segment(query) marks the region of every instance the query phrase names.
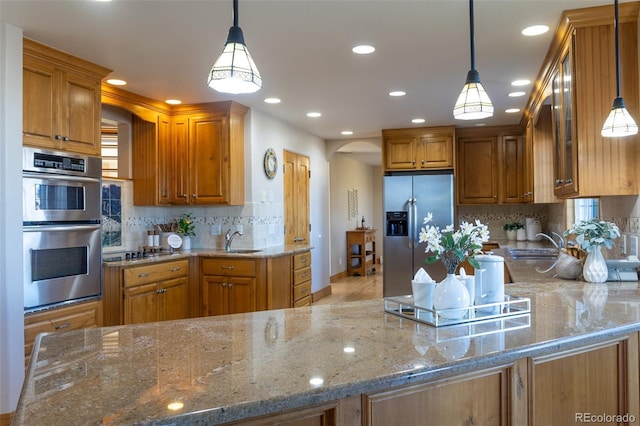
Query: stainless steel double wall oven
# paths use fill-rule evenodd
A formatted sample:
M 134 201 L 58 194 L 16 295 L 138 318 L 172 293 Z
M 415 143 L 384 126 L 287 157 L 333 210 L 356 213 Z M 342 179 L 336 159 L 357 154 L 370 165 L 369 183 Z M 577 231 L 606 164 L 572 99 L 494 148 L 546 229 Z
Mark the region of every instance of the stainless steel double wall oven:
M 25 147 L 23 151 L 23 218 L 24 304 L 25 311 L 32 311 L 101 296 L 101 158 Z

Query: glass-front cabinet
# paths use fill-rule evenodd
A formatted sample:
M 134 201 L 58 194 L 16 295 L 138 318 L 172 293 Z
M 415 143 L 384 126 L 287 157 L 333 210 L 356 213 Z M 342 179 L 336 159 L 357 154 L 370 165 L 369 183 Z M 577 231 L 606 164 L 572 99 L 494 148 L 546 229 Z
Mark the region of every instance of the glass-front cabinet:
M 555 180 L 554 192 L 556 196 L 567 196 L 578 193 L 577 176 L 577 145 L 574 139 L 576 123 L 574 119 L 575 101 L 574 97 L 573 66 L 572 56 L 574 41 L 573 36 L 572 39 L 558 64 L 557 70 L 552 80 L 553 126 L 555 149 Z

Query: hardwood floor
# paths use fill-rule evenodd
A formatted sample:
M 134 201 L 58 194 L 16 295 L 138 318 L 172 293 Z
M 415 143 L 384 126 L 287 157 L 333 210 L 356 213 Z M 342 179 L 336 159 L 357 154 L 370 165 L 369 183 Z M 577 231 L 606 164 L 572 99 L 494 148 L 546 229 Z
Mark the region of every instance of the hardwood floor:
M 376 272 L 365 276 L 355 276 L 347 277 L 331 283 L 331 295 L 314 302 L 313 305 L 327 304 L 352 301 L 373 299 L 378 298 L 382 298 L 383 290 L 382 286 L 383 280 L 382 266 L 378 265 Z

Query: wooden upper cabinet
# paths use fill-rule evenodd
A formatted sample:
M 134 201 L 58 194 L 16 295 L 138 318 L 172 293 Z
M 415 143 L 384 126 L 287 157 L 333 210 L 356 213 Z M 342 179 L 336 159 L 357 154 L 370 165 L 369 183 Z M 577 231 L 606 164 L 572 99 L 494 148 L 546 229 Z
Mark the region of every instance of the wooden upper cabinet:
M 550 134 L 554 143 L 553 159 L 554 173 L 552 187 L 559 198 L 620 195 L 634 195 L 640 192 L 640 184 L 637 169 L 640 153 L 638 135 L 621 138 L 602 138 L 601 128 L 611 109 L 616 90 L 615 34 L 613 26 L 613 5 L 565 11 L 538 78 L 537 90 L 532 94 L 525 116 L 532 117 L 536 122 L 540 111 L 548 105 L 547 98 L 551 95 L 552 115 Z M 621 94 L 631 115 L 637 120 L 640 111 L 638 61 L 638 19 L 640 3 L 631 2 L 619 4 L 619 26 Z M 534 140 L 541 134 L 534 127 Z
M 532 179 L 524 174 L 530 171 L 525 167 L 527 154 L 526 141 L 518 126 L 497 126 L 479 129 L 473 128 L 458 129 L 457 151 L 457 194 L 459 204 L 493 204 L 524 203 L 529 201 L 525 184 Z
M 53 49 L 28 39 L 24 39 L 23 46 L 23 141 L 24 145 L 95 155 L 100 155 L 101 87 L 101 80 L 112 71 L 107 69 Z
M 384 171 L 404 171 L 434 169 L 452 169 L 454 164 L 454 150 L 455 130 L 453 126 L 407 129 L 388 129 L 382 131 L 384 143 L 383 150 L 383 161 Z

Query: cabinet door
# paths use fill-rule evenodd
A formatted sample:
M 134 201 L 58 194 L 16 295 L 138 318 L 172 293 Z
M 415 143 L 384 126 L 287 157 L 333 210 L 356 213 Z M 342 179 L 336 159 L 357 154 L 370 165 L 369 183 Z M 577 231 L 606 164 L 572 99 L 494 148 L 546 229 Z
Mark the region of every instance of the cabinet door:
M 160 320 L 171 320 L 184 319 L 189 317 L 189 298 L 188 277 L 183 277 L 165 281 L 160 284 L 160 308 L 159 316 Z
M 498 157 L 497 152 L 498 146 L 496 137 L 480 137 L 476 138 L 460 138 L 458 142 L 459 162 L 458 195 L 460 204 L 493 204 L 498 202 L 498 178 L 499 170 L 497 169 Z
M 502 158 L 501 165 L 502 175 L 500 180 L 501 192 L 500 202 L 505 203 L 520 203 L 524 202 L 524 175 L 526 171 L 524 165 L 525 153 L 525 149 L 524 139 L 518 136 L 504 136 L 502 139 Z
M 412 170 L 416 168 L 416 150 L 417 138 L 412 136 L 397 135 L 399 136 L 387 136 L 384 141 L 385 163 L 384 165 L 386 170 Z
M 524 155 L 522 169 L 523 201 L 526 203 L 530 203 L 534 201 L 534 164 L 533 162 L 534 152 L 533 148 L 534 132 L 533 118 L 529 118 L 525 131 L 524 144 Z
M 65 70 L 61 75 L 60 119 L 59 130 L 63 137 L 62 147 L 72 151 L 95 155 L 100 155 L 100 145 L 101 95 L 100 82 Z
M 228 292 L 228 313 L 232 314 L 235 313 L 254 312 L 256 309 L 256 279 L 249 277 L 229 277 L 227 286 Z
M 417 167 L 424 169 L 436 169 L 453 168 L 453 137 L 450 135 L 441 135 L 435 134 L 421 137 L 417 149 L 419 163 Z
M 55 139 L 58 135 L 56 126 L 58 110 L 56 103 L 58 98 L 59 76 L 54 66 L 47 62 L 38 60 L 29 56 L 25 55 L 23 65 L 23 144 L 55 149 L 59 149 L 60 139 Z
M 171 123 L 169 117 L 164 115 L 159 115 L 157 128 L 158 152 L 158 165 L 157 174 L 158 196 L 158 202 L 161 204 L 168 204 L 172 202 L 171 193 L 172 162 L 175 156 L 171 149 Z
M 124 324 L 133 324 L 151 322 L 159 321 L 158 312 L 158 287 L 156 283 L 152 283 L 124 289 Z
M 229 277 L 221 276 L 203 275 L 201 284 L 202 290 L 203 316 L 207 316 L 222 315 L 230 313 L 228 309 L 227 281 Z
M 190 122 L 189 156 L 190 166 L 190 174 L 191 204 L 224 204 L 227 200 L 227 190 L 229 183 L 229 152 L 227 128 L 228 128 L 228 120 L 225 116 L 215 115 L 192 117 Z
M 190 204 L 189 173 L 189 122 L 188 117 L 181 116 L 173 118 L 173 137 L 171 143 L 172 162 L 171 165 L 171 202 L 174 204 Z

